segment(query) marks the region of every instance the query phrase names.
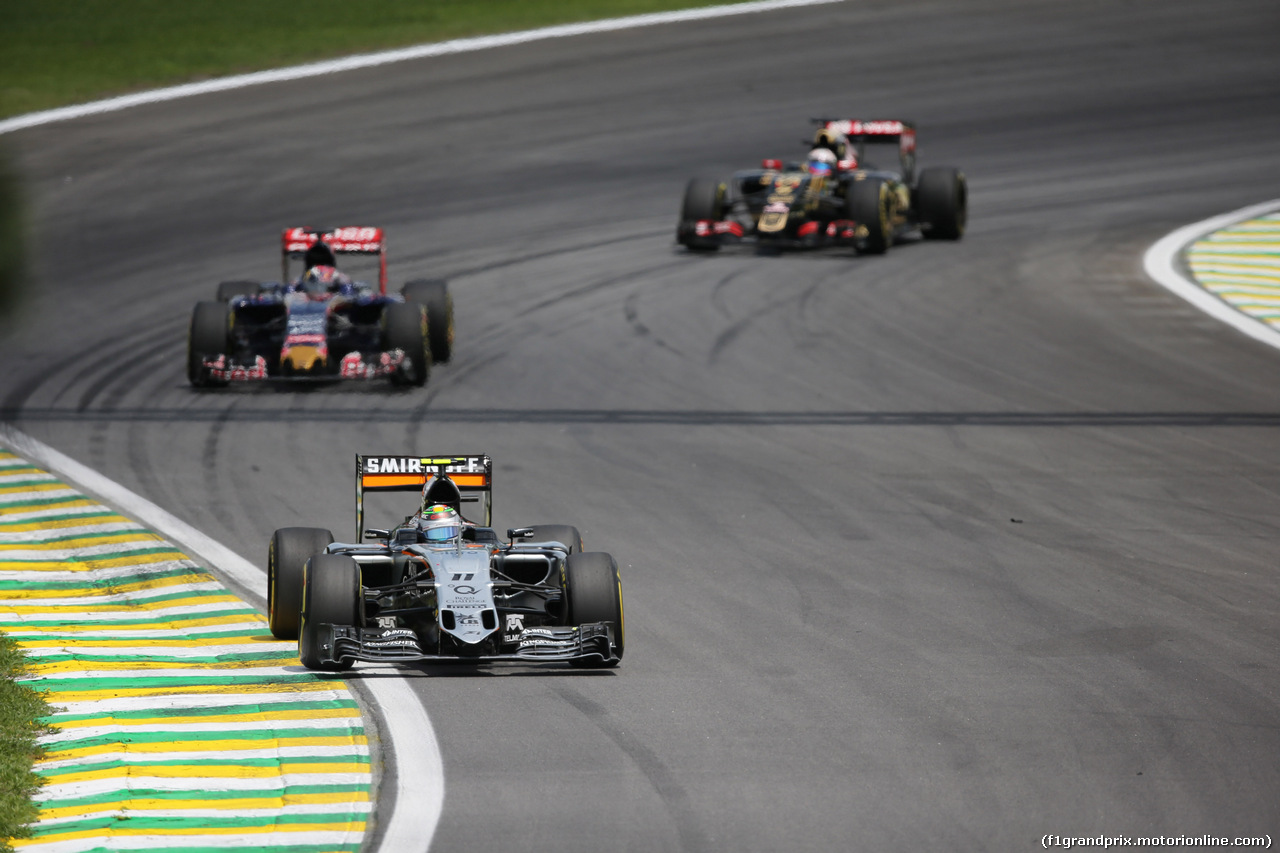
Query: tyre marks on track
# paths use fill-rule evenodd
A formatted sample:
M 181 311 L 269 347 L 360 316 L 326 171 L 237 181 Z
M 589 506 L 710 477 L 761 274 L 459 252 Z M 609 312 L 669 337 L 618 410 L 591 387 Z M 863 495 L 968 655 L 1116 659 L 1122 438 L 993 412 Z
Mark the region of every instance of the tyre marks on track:
M 56 712 L 47 719 L 56 731 L 43 739 L 47 757 L 35 767 L 46 783 L 35 799 L 42 812 L 31 839 L 13 841 L 23 851 L 136 850 L 359 850 L 365 834 L 372 781 L 368 746 L 357 704 L 342 682 L 320 678 L 299 668 L 293 646 L 270 638 L 263 617 L 168 542 L 0 447 L 0 627 L 23 646 L 32 663 L 28 685 L 43 691 Z

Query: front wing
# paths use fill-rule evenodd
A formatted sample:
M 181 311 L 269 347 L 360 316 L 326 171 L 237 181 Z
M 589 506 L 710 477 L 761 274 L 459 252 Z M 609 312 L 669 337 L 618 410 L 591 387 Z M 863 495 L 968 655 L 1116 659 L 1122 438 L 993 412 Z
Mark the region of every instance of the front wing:
M 515 652 L 477 656 L 441 655 L 424 652 L 413 630 L 393 628 L 364 628 L 326 624 L 318 625 L 321 662 L 336 664 L 344 660 L 376 662 L 408 662 L 429 660 L 538 661 L 565 661 L 577 659 L 594 659 L 606 662 L 619 660 L 609 623 L 601 622 L 568 627 L 532 627 L 523 630 L 516 641 L 517 648 Z
M 812 220 L 802 224 L 793 237 L 783 232 L 765 234 L 736 220 L 699 220 L 682 223 L 677 228 L 677 242 L 695 247 L 709 245 L 729 245 L 737 243 L 754 243 L 765 242 L 797 248 L 818 248 L 831 246 L 856 245 L 857 241 L 867 235 L 866 229 L 852 220 L 839 219 L 824 223 Z

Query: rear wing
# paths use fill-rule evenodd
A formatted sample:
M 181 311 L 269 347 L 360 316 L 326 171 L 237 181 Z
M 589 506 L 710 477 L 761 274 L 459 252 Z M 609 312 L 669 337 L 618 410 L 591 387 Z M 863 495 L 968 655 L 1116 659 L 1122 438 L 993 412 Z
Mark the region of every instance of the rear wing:
M 916 140 L 916 128 L 913 122 L 902 120 L 871 120 L 815 118 L 813 122 L 833 132 L 842 134 L 861 151 L 864 143 L 898 143 L 900 160 L 906 183 L 914 183 Z
M 387 274 L 384 232 L 382 228 L 353 226 L 328 229 L 303 227 L 285 228 L 282 234 L 282 281 L 287 283 L 289 279 L 289 259 L 301 259 L 309 249 L 318 242 L 323 242 L 337 255 L 346 254 L 379 255 L 379 285 L 381 293 L 385 294 L 387 287 Z
M 447 478 L 457 486 L 464 502 L 479 502 L 482 509 L 483 526 L 491 527 L 492 460 L 485 455 L 399 456 L 379 455 L 356 455 L 356 491 L 357 541 L 364 541 L 364 494 L 373 491 L 421 492 L 430 479 Z

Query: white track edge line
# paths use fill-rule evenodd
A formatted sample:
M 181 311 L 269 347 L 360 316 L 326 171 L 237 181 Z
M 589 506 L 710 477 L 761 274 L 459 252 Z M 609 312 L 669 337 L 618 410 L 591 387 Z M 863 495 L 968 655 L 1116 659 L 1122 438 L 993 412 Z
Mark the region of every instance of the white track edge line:
M 428 848 L 442 812 L 444 791 L 443 759 L 433 727 L 420 701 L 407 684 L 397 679 L 369 679 L 358 683 L 371 694 L 382 717 L 395 767 L 395 798 L 377 849 L 389 852 Z M 0 423 L 0 440 L 19 455 L 46 468 L 142 522 L 246 588 L 255 589 L 262 586 L 264 572 L 234 552 L 148 500 L 7 423 Z
M 1247 335 L 1270 346 L 1280 349 L 1280 331 L 1233 308 L 1187 277 L 1180 271 L 1177 261 L 1184 248 L 1205 235 L 1235 223 L 1280 209 L 1280 198 L 1249 206 L 1184 226 L 1170 233 L 1151 246 L 1143 256 L 1144 271 L 1159 284 L 1211 316 L 1228 324 Z
M 22 115 L 0 122 L 0 135 L 31 127 L 198 95 L 276 82 L 288 81 L 418 59 L 501 47 L 548 39 L 617 31 L 627 29 L 843 2 L 845 0 L 758 0 L 753 2 L 648 14 L 548 27 L 511 33 L 451 40 L 278 69 L 238 75 L 126 95 L 88 103 Z

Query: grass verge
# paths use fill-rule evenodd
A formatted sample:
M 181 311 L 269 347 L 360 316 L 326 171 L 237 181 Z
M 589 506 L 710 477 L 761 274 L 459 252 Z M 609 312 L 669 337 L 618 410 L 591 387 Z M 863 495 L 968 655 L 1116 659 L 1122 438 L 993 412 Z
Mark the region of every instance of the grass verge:
M 31 799 L 43 782 L 32 770 L 32 764 L 43 755 L 44 750 L 37 742 L 37 737 L 48 729 L 39 719 L 52 712 L 39 693 L 14 680 L 26 671 L 26 659 L 18 645 L 5 635 L 0 633 L 0 852 L 11 853 L 10 839 L 30 837 L 29 825 L 37 819 L 38 811 Z
M 5 24 L 4 50 L 0 51 L 0 118 L 94 100 L 105 96 L 382 49 L 573 22 L 728 3 L 734 0 L 419 0 L 300 0 L 292 3 L 229 0 L 0 0 L 0 18 Z

